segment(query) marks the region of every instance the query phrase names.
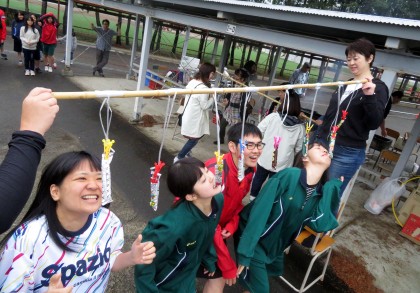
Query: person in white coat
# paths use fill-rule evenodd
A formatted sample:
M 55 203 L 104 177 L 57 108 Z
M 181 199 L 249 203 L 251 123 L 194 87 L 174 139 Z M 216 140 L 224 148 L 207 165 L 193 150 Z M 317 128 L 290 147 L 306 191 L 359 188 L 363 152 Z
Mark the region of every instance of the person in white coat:
M 304 122 L 298 118 L 301 111 L 299 95 L 293 90 L 289 90 L 289 101 L 285 99 L 276 112 L 272 113 L 267 116 L 259 123 L 258 127 L 261 131 L 263 135 L 263 142 L 265 146 L 259 159 L 258 158 L 257 170 L 254 176 L 251 188 L 250 199 L 253 200 L 258 194 L 265 180 L 280 171 L 293 165 L 294 156 L 301 151 L 305 132 Z
M 25 24 L 21 27 L 20 32 L 20 38 L 22 45 L 24 55 L 25 75 L 27 76 L 31 75 L 35 75 L 34 61 L 34 57 L 36 52 L 37 46 L 38 40 L 39 42 L 40 35 L 38 31 L 35 27 L 34 21 L 28 16 L 25 20 Z
M 207 134 L 210 134 L 209 129 L 209 113 L 214 103 L 212 95 L 206 94 L 194 94 L 186 96 L 184 103 L 184 109 L 182 117 L 181 134 L 188 139 L 188 140 L 178 154 L 174 159 L 174 162 L 185 157 L 195 146 L 202 137 Z M 210 79 L 213 79 L 216 69 L 214 65 L 209 63 L 203 63 L 194 77 L 187 85 L 185 89 L 205 89 L 210 87 Z

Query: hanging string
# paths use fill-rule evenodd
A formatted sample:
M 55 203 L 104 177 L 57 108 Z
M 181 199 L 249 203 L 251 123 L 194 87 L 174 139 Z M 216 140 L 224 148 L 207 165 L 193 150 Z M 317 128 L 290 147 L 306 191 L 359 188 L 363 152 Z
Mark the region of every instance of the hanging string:
M 104 99 L 101 105 L 99 115 L 101 125 L 104 135 L 105 139 L 102 140 L 102 141 L 104 145 L 104 150 L 105 158 L 108 159 L 112 148 L 112 146 L 115 142 L 114 140 L 110 140 L 109 137 L 109 132 L 112 116 L 112 110 L 109 102 L 110 98 L 109 96 L 105 98 Z M 105 106 L 106 106 L 106 123 L 105 126 L 102 117 L 102 111 Z
M 109 132 L 112 116 L 112 111 L 109 102 L 110 98 L 109 96 L 104 99 L 100 108 L 99 115 L 101 125 L 104 135 L 105 139 L 102 140 L 104 149 L 102 156 L 101 164 L 102 176 L 102 205 L 104 206 L 112 202 L 111 177 L 111 171 L 110 166 L 114 153 L 112 147 L 115 141 L 109 139 Z M 102 117 L 102 110 L 106 105 L 106 121 L 105 126 Z
M 283 126 L 288 114 L 290 103 L 290 96 L 289 89 L 286 89 L 285 91 L 285 95 L 284 100 L 281 106 L 282 106 L 282 110 L 280 120 L 281 118 L 281 125 Z M 286 113 L 285 110 L 285 104 L 286 106 Z
M 223 170 L 223 159 L 224 155 L 222 153 L 221 155 L 220 142 L 220 118 L 218 110 L 217 93 L 215 92 L 213 96 L 214 101 L 215 105 L 216 119 L 216 126 L 217 146 L 217 151 L 214 153 L 216 158 L 215 177 L 215 184 L 218 185 L 222 185 L 223 183 L 223 178 L 222 174 Z
M 163 148 L 166 132 L 169 126 L 170 118 L 172 114 L 173 109 L 175 102 L 177 94 L 175 91 L 173 98 L 169 97 L 165 114 L 165 118 L 163 128 L 163 132 L 160 147 L 158 157 L 158 162 L 162 161 L 161 160 L 161 155 Z
M 245 176 L 244 154 L 246 143 L 246 141 L 244 141 L 244 131 L 246 115 L 246 106 L 251 96 L 251 91 L 250 91 L 246 93 L 246 95 L 243 107 L 242 127 L 241 132 L 241 138 L 239 142 L 240 158 L 239 156 L 238 165 L 238 179 L 240 183 L 244 178 Z
M 315 87 L 316 91 L 314 97 L 313 103 L 312 104 L 311 113 L 309 119 L 305 124 L 305 134 L 303 144 L 302 153 L 305 158 L 309 149 L 310 133 L 314 125 L 312 122 L 313 116 L 314 111 L 317 97 L 319 89 L 321 88 L 321 86 L 318 82 Z
M 338 105 L 336 115 L 333 121 L 331 130 L 330 135 L 329 151 L 329 155 L 332 159 L 333 157 L 333 153 L 335 145 L 336 136 L 338 131 L 345 121 L 347 117 L 348 113 L 348 109 L 355 96 L 358 89 L 354 90 L 350 95 L 350 99 L 345 109 L 341 111 L 342 113 L 341 118 L 339 123 L 337 123 L 338 117 L 339 117 L 340 107 L 344 100 L 341 99 L 342 87 L 342 83 L 339 84 L 338 93 Z
M 317 83 L 315 89 L 316 89 L 313 102 L 312 105 L 311 112 L 309 120 L 309 123 L 312 124 L 313 114 L 315 110 L 315 106 L 318 93 L 320 88 L 321 88 L 321 84 L 319 83 Z
M 174 104 L 176 99 L 176 91 L 172 99 L 169 95 L 166 109 L 164 122 L 163 127 L 161 143 L 158 156 L 158 161 L 154 163 L 154 166 L 150 168 L 150 175 L 151 173 L 150 182 L 150 186 L 151 190 L 150 197 L 150 205 L 154 211 L 157 211 L 159 198 L 159 191 L 161 174 L 160 170 L 164 167 L 165 163 L 161 161 L 161 155 L 166 135 L 166 131 L 169 125 L 170 119 L 173 109 Z

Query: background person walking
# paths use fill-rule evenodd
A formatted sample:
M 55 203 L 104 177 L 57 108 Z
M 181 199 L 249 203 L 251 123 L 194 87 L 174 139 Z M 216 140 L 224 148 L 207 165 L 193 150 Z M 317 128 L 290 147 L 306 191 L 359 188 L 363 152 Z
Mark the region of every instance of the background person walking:
M 118 33 L 113 30 L 108 28 L 110 23 L 109 20 L 105 19 L 102 22 L 102 27 L 95 27 L 93 23 L 91 23 L 91 28 L 97 33 L 96 48 L 96 65 L 93 69 L 93 76 L 97 71 L 100 76 L 104 77 L 103 71 L 103 67 L 108 63 L 112 42 L 112 38 Z M 118 24 L 117 29 L 118 31 Z
M 309 79 L 310 64 L 307 62 L 305 62 L 302 67 L 295 70 L 290 78 L 289 82 L 292 84 L 307 84 Z M 306 89 L 304 88 L 294 88 L 295 91 L 299 96 L 301 98 L 305 97 Z

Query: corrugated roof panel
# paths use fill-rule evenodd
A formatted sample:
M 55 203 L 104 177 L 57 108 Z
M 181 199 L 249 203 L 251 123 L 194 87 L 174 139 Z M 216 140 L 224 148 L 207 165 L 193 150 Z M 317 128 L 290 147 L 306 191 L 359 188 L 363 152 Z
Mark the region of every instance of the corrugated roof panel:
M 227 4 L 261 8 L 281 11 L 298 13 L 315 15 L 332 17 L 371 22 L 383 23 L 402 26 L 420 27 L 420 20 L 396 18 L 363 14 L 351 13 L 307 8 L 287 6 L 281 5 L 273 5 L 267 4 L 233 0 L 201 0 L 204 2 L 211 2 Z

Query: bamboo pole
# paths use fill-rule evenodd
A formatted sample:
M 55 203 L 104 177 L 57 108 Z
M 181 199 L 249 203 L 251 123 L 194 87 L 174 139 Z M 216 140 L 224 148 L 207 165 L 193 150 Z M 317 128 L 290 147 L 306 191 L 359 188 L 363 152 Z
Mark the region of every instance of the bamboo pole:
M 359 81 L 361 80 L 352 80 L 354 81 L 338 82 L 334 82 L 311 84 L 285 85 L 256 87 L 221 88 L 191 89 L 181 89 L 173 88 L 165 90 L 153 90 L 125 91 L 106 90 L 100 91 L 63 92 L 52 92 L 53 97 L 57 99 L 83 99 L 104 98 L 108 97 L 113 98 L 122 98 L 145 97 L 156 97 L 171 96 L 175 94 L 179 95 L 194 94 L 222 94 L 227 93 L 250 92 L 261 92 L 268 91 L 285 90 L 297 88 L 306 88 L 329 87 L 354 84 L 366 83 L 368 80 Z

